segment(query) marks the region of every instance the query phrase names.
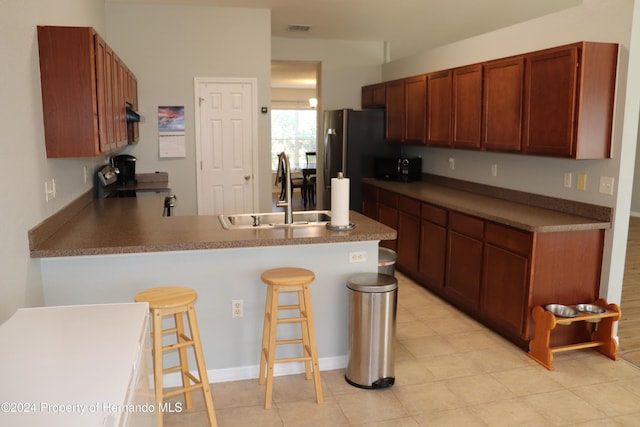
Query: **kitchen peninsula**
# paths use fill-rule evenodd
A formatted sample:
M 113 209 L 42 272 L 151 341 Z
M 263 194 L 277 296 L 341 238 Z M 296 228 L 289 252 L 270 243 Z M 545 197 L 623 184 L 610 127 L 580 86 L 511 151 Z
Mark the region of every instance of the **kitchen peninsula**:
M 213 382 L 257 377 L 266 287 L 260 280 L 260 273 L 269 268 L 284 266 L 305 267 L 315 272 L 316 278 L 311 287 L 321 370 L 344 368 L 347 343 L 347 279 L 351 274 L 377 271 L 378 241 L 396 238 L 395 230 L 355 212 L 349 213 L 355 229 L 347 231 L 331 231 L 322 226 L 224 230 L 216 216 L 162 216 L 163 197 L 95 199 L 88 193 L 29 232 L 31 256 L 39 259 L 46 306 L 131 302 L 137 292 L 150 287 L 180 285 L 195 289 L 199 295 L 196 305 L 206 363 Z M 232 318 L 232 300 L 242 300 L 244 316 Z M 353 251 L 366 253 L 365 261 L 350 263 L 349 256 Z

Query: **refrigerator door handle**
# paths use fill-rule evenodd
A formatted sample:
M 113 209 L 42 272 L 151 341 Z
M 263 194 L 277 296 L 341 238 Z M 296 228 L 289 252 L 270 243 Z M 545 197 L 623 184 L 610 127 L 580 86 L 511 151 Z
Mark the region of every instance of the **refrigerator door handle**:
M 327 129 L 326 138 L 325 136 L 324 156 L 323 173 L 324 186 L 327 190 L 330 186 L 330 164 L 329 159 L 331 156 L 331 143 L 332 135 L 336 135 L 335 129 Z

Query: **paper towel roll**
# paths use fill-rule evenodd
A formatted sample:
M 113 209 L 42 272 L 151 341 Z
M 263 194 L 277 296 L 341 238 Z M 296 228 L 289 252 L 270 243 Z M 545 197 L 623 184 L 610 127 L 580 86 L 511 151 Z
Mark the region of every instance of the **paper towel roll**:
M 331 225 L 340 227 L 349 225 L 349 197 L 350 181 L 348 178 L 344 178 L 340 171 L 337 178 L 331 178 Z

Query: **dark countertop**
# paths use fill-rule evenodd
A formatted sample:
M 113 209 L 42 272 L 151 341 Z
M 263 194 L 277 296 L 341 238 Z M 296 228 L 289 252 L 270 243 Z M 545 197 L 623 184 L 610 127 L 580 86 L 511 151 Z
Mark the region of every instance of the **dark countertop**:
M 217 216 L 163 216 L 164 196 L 129 198 L 95 199 L 89 192 L 29 231 L 30 254 L 34 258 L 212 249 L 242 248 L 268 246 L 332 243 L 396 239 L 397 235 L 395 230 L 351 210 L 350 219 L 357 227 L 349 231 L 330 231 L 323 226 L 229 230 L 223 229 Z M 456 182 L 454 186 L 447 180 L 444 185 L 437 179 L 406 183 L 364 179 L 365 183 L 439 206 L 531 232 L 552 232 L 611 228 L 611 208 L 574 202 L 466 183 Z
M 496 195 L 491 195 L 492 187 L 474 185 L 465 189 L 454 188 L 450 186 L 428 181 L 402 182 L 383 181 L 372 179 L 364 179 L 365 183 L 442 207 L 527 231 L 538 232 L 551 232 L 596 229 L 607 229 L 611 227 L 611 220 L 606 218 L 611 213 L 609 208 L 533 195 L 496 189 Z M 539 205 L 553 207 L 552 210 Z M 478 192 L 466 191 L 470 188 Z M 513 200 L 505 199 L 509 197 Z
M 176 251 L 310 244 L 333 243 L 396 239 L 396 231 L 356 212 L 350 212 L 350 220 L 356 227 L 349 231 L 332 231 L 323 226 L 227 230 L 223 229 L 217 216 L 162 216 L 164 197 L 156 196 L 129 198 L 93 199 L 87 194 L 65 209 L 29 231 L 30 253 L 33 258 Z

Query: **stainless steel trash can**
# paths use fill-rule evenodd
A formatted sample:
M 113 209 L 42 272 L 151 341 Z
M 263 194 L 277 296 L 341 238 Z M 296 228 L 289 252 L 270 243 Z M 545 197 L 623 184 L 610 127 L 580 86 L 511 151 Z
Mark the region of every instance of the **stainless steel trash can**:
M 347 286 L 349 293 L 349 324 L 347 362 L 345 378 L 348 383 L 357 387 L 371 389 L 389 387 L 394 384 L 395 340 L 398 283 L 396 278 L 387 274 L 373 273 L 361 273 L 351 276 L 348 280 Z
M 382 247 L 379 247 L 378 256 L 378 273 L 385 274 L 392 276 L 396 275 L 395 274 L 395 266 L 398 256 L 396 252 L 390 249 Z

